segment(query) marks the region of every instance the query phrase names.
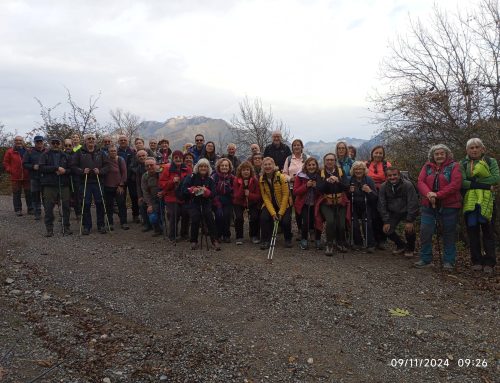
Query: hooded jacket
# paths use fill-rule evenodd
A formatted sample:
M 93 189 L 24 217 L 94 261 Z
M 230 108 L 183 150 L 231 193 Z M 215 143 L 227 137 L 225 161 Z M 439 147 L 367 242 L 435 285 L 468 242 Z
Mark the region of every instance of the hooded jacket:
M 318 200 L 322 194 L 318 187 L 318 183 L 320 180 L 320 174 L 315 174 L 311 176 L 306 173 L 301 171 L 296 175 L 294 184 L 293 193 L 295 196 L 294 207 L 297 213 L 300 214 L 304 205 L 306 201 L 307 195 L 309 193 L 313 193 L 313 206 Z M 307 182 L 312 179 L 317 181 L 317 186 L 313 188 L 307 188 Z
M 24 169 L 28 169 L 30 179 L 35 180 L 40 180 L 40 170 L 34 170 L 33 166 L 39 164 L 40 157 L 45 151 L 45 147 L 39 150 L 34 147 L 28 150 L 27 150 L 23 157 L 23 165 Z
M 23 157 L 27 150 L 27 149 L 23 147 L 22 148 L 10 147 L 6 152 L 4 156 L 3 163 L 4 168 L 6 172 L 10 174 L 12 181 L 25 181 L 29 180 L 29 173 L 28 169 L 23 168 Z
M 415 221 L 418 214 L 418 210 L 419 206 L 418 201 L 418 196 L 412 183 L 401 178 L 395 185 L 387 181 L 381 185 L 378 196 L 378 210 L 385 224 L 390 223 L 390 217 L 394 214 L 406 214 L 405 221 L 410 223 Z
M 429 200 L 425 196 L 432 191 L 436 192 L 438 201 L 441 207 L 446 208 L 460 208 L 462 199 L 460 191 L 462 183 L 462 175 L 460 171 L 460 167 L 453 159 L 447 159 L 440 167 L 434 162 L 427 162 L 422 168 L 418 178 L 418 189 L 422 197 L 421 204 L 426 207 L 431 207 Z
M 257 204 L 261 202 L 262 200 L 260 191 L 259 182 L 257 177 L 252 177 L 248 179 L 248 186 L 245 186 L 245 183 L 243 179 L 239 177 L 235 177 L 233 184 L 233 204 L 240 206 L 247 207 L 247 202 L 248 200 L 248 205 L 252 206 Z M 245 190 L 248 188 L 249 192 L 248 199 L 245 195 Z
M 64 152 L 60 150 L 51 150 L 53 149 L 43 152 L 39 160 L 40 184 L 43 186 L 67 186 L 70 184 L 71 158 Z M 56 172 L 60 166 L 65 169 L 65 173 L 61 175 L 57 175 Z
M 186 176 L 190 175 L 192 171 L 191 168 L 182 163 L 179 167 L 173 161 L 171 163 L 165 166 L 162 172 L 160 177 L 159 184 L 160 188 L 164 191 L 164 201 L 168 203 L 184 203 L 178 200 L 175 193 L 175 189 L 182 183 Z M 177 183 L 174 182 L 174 177 L 179 176 L 179 182 Z
M 272 176 L 270 181 L 267 180 L 267 176 L 265 174 L 260 177 L 259 185 L 263 202 L 263 207 L 266 207 L 271 216 L 278 214 L 283 217 L 289 205 L 289 187 L 287 182 L 285 176 L 278 171 L 275 171 Z

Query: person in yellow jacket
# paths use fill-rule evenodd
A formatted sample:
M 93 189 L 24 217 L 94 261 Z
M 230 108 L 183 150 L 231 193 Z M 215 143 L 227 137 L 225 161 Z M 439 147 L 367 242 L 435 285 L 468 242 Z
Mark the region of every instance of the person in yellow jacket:
M 263 201 L 260 221 L 261 223 L 261 250 L 269 248 L 274 222 L 279 221 L 284 234 L 285 241 L 285 245 L 288 249 L 292 247 L 291 219 L 291 210 L 289 202 L 289 188 L 288 183 L 284 175 L 278 170 L 274 161 L 270 156 L 263 159 L 262 167 L 263 173 L 259 181 L 259 185 Z

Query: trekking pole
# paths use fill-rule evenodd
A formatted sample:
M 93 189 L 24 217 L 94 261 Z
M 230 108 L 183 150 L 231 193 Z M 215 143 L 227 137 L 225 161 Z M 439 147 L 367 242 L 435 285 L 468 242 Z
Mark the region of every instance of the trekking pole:
M 364 196 L 365 206 L 365 219 L 364 217 L 365 229 L 364 242 L 365 248 L 368 248 L 368 208 L 366 192 Z
M 99 174 L 96 174 L 96 176 L 98 183 L 99 188 L 104 209 L 105 217 L 106 222 L 108 227 L 108 231 L 111 232 L 111 230 L 109 220 L 108 218 L 106 205 L 104 202 L 104 198 L 102 190 L 100 181 Z
M 351 251 L 354 246 L 354 192 L 351 192 L 351 207 L 350 205 L 351 211 L 350 234 L 350 239 Z
M 88 173 L 85 174 L 84 188 L 82 206 L 81 210 L 80 223 L 80 235 L 82 235 L 83 217 L 84 208 L 85 202 L 86 190 L 88 175 Z
M 443 267 L 443 262 L 441 248 L 441 237 L 440 233 L 441 229 L 441 224 L 439 215 L 439 211 L 437 205 L 434 208 L 435 223 L 436 227 L 435 229 L 436 237 L 436 248 L 438 255 L 439 259 L 440 269 L 444 268 Z
M 271 238 L 270 245 L 268 253 L 268 258 L 267 256 L 268 261 L 272 263 L 276 241 L 279 222 L 280 221 L 276 220 L 275 219 L 274 224 Z
M 59 199 L 58 208 L 59 214 L 61 221 L 61 228 L 63 236 L 65 236 L 65 231 L 63 215 L 61 213 L 62 205 L 62 201 L 61 184 L 60 175 L 58 175 L 58 189 Z

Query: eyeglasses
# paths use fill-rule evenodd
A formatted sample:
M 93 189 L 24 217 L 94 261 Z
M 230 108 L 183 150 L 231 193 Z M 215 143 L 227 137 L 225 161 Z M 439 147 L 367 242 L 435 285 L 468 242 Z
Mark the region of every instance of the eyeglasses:
M 110 141 L 106 140 L 102 142 L 105 144 L 109 144 L 112 142 Z
M 65 148 L 71 148 L 74 146 L 67 144 L 69 145 L 64 145 Z

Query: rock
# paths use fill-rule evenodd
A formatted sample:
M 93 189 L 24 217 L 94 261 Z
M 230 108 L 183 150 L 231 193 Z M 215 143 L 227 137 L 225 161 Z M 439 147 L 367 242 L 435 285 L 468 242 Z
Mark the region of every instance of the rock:
M 161 375 L 159 379 L 161 381 L 167 381 L 168 379 L 169 378 L 165 375 Z
M 14 289 L 10 291 L 10 294 L 15 295 L 19 295 L 23 292 L 22 291 L 17 289 Z
M 103 378 L 102 381 L 104 383 L 111 383 L 111 379 L 107 377 L 105 378 Z
M 50 299 L 50 295 L 48 293 L 44 293 L 42 296 L 42 300 L 46 300 Z
M 312 358 L 308 358 L 307 361 L 308 364 L 313 364 L 314 363 L 314 359 Z
M 10 278 L 6 278 L 5 283 L 6 284 L 10 284 L 14 283 L 14 279 Z
M 420 329 L 416 331 L 416 335 L 419 336 L 423 334 L 424 332 L 425 331 Z

